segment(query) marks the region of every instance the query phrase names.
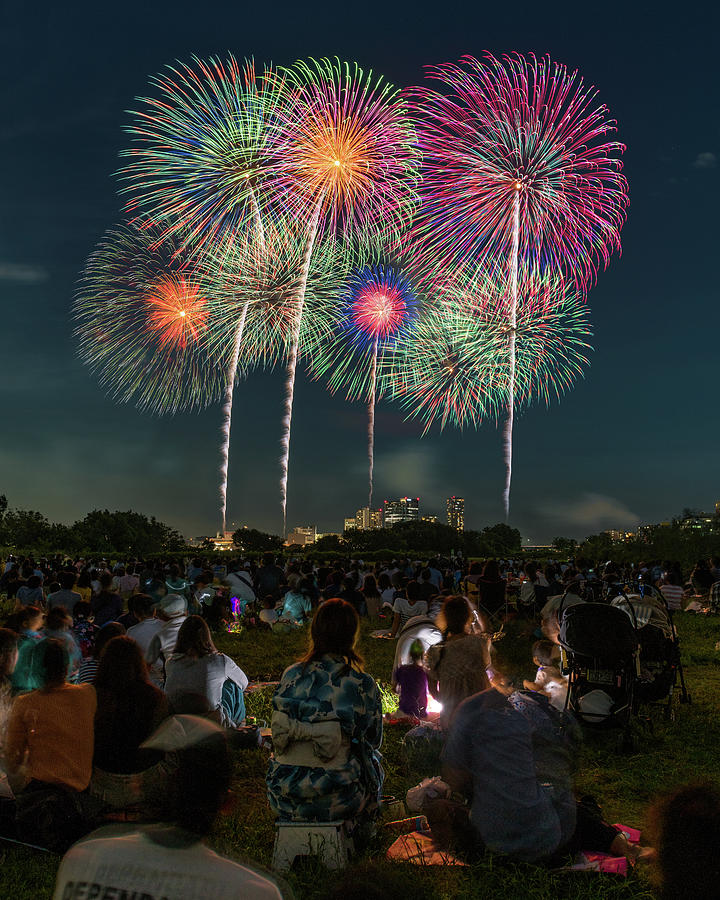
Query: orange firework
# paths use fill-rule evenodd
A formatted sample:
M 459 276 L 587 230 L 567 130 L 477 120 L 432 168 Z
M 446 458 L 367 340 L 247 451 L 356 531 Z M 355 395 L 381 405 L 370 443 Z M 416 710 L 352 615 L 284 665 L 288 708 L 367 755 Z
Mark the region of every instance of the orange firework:
M 146 298 L 150 309 L 148 316 L 149 327 L 156 333 L 160 347 L 164 349 L 175 348 L 184 349 L 190 340 L 197 342 L 201 332 L 207 327 L 208 314 L 205 299 L 199 295 L 199 287 L 188 282 L 183 276 L 166 275 L 154 285 L 153 292 Z

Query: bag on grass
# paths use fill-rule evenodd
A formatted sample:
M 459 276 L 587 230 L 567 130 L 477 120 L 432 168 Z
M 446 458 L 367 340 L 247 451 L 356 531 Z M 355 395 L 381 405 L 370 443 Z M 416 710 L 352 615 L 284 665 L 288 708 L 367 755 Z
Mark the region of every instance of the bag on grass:
M 86 825 L 81 797 L 80 793 L 58 785 L 46 785 L 41 787 L 27 789 L 18 794 L 16 800 L 16 822 L 17 836 L 20 841 L 41 846 L 57 853 L 63 853 L 90 829 Z

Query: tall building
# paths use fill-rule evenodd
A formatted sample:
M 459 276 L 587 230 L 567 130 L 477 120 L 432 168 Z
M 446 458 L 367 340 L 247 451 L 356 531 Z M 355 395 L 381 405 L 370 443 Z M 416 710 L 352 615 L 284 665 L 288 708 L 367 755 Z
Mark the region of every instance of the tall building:
M 460 532 L 464 531 L 464 499 L 453 496 L 446 500 L 447 520 L 447 524 L 452 528 Z
M 372 509 L 365 507 L 357 511 L 355 519 L 355 527 L 360 530 L 368 530 L 382 528 L 382 517 L 383 513 L 382 509 Z
M 383 507 L 383 523 L 386 528 L 402 522 L 420 521 L 419 498 L 410 498 L 406 497 L 393 500 L 385 500 Z

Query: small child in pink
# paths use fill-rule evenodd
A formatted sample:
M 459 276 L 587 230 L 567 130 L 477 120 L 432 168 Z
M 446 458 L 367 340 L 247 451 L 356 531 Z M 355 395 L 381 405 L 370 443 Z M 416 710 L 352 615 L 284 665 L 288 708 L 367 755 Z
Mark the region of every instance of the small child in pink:
M 568 680 L 561 672 L 559 666 L 559 647 L 548 640 L 539 640 L 533 646 L 533 662 L 538 666 L 534 682 L 524 680 L 525 689 L 539 692 L 547 696 L 553 706 L 559 709 L 564 709 L 568 686 Z

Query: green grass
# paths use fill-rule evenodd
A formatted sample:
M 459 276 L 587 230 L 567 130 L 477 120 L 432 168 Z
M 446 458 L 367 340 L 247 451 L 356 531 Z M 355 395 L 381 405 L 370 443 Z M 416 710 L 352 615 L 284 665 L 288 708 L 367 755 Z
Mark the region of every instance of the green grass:
M 615 733 L 589 734 L 582 749 L 577 774 L 578 792 L 592 794 L 601 802 L 606 819 L 644 828 L 648 804 L 657 794 L 685 781 L 704 776 L 720 781 L 720 713 L 716 701 L 720 687 L 720 652 L 713 649 L 720 638 L 720 620 L 686 615 L 678 618 L 686 676 L 694 703 L 678 706 L 675 722 L 665 722 L 660 711 L 652 716 L 654 733 L 640 728 L 638 750 L 630 755 L 617 753 Z M 521 898 L 525 900 L 653 898 L 652 890 L 644 872 L 625 879 L 592 875 L 554 875 L 538 868 L 490 858 L 468 868 L 418 867 L 385 863 L 384 852 L 394 838 L 380 832 L 364 858 L 357 861 L 344 873 L 327 873 L 318 866 L 287 878 L 297 898 L 319 900 L 331 895 L 346 898 L 365 895 L 364 885 L 381 885 L 389 898 Z M 273 819 L 266 803 L 264 781 L 268 753 L 259 750 L 236 753 L 235 808 L 220 820 L 212 837 L 213 846 L 220 852 L 234 858 L 253 860 L 266 867 L 270 864 L 274 838 Z M 281 636 L 246 630 L 241 635 L 217 635 L 217 646 L 236 660 L 252 680 L 277 680 L 285 667 L 305 650 L 307 635 L 303 632 Z M 28 900 L 51 896 L 59 857 L 25 851 L 0 843 L 2 896 Z M 404 799 L 405 792 L 426 776 L 438 774 L 431 758 L 408 757 L 402 743 L 403 728 L 387 728 L 384 743 L 385 793 Z M 395 642 L 371 639 L 364 633 L 361 648 L 368 670 L 382 685 L 390 681 Z M 271 713 L 271 690 L 247 695 L 247 713 L 269 721 Z M 528 676 L 534 672 L 529 653 L 530 642 L 519 638 L 519 650 L 524 654 L 527 645 Z M 392 697 L 384 693 L 384 704 L 391 708 Z

